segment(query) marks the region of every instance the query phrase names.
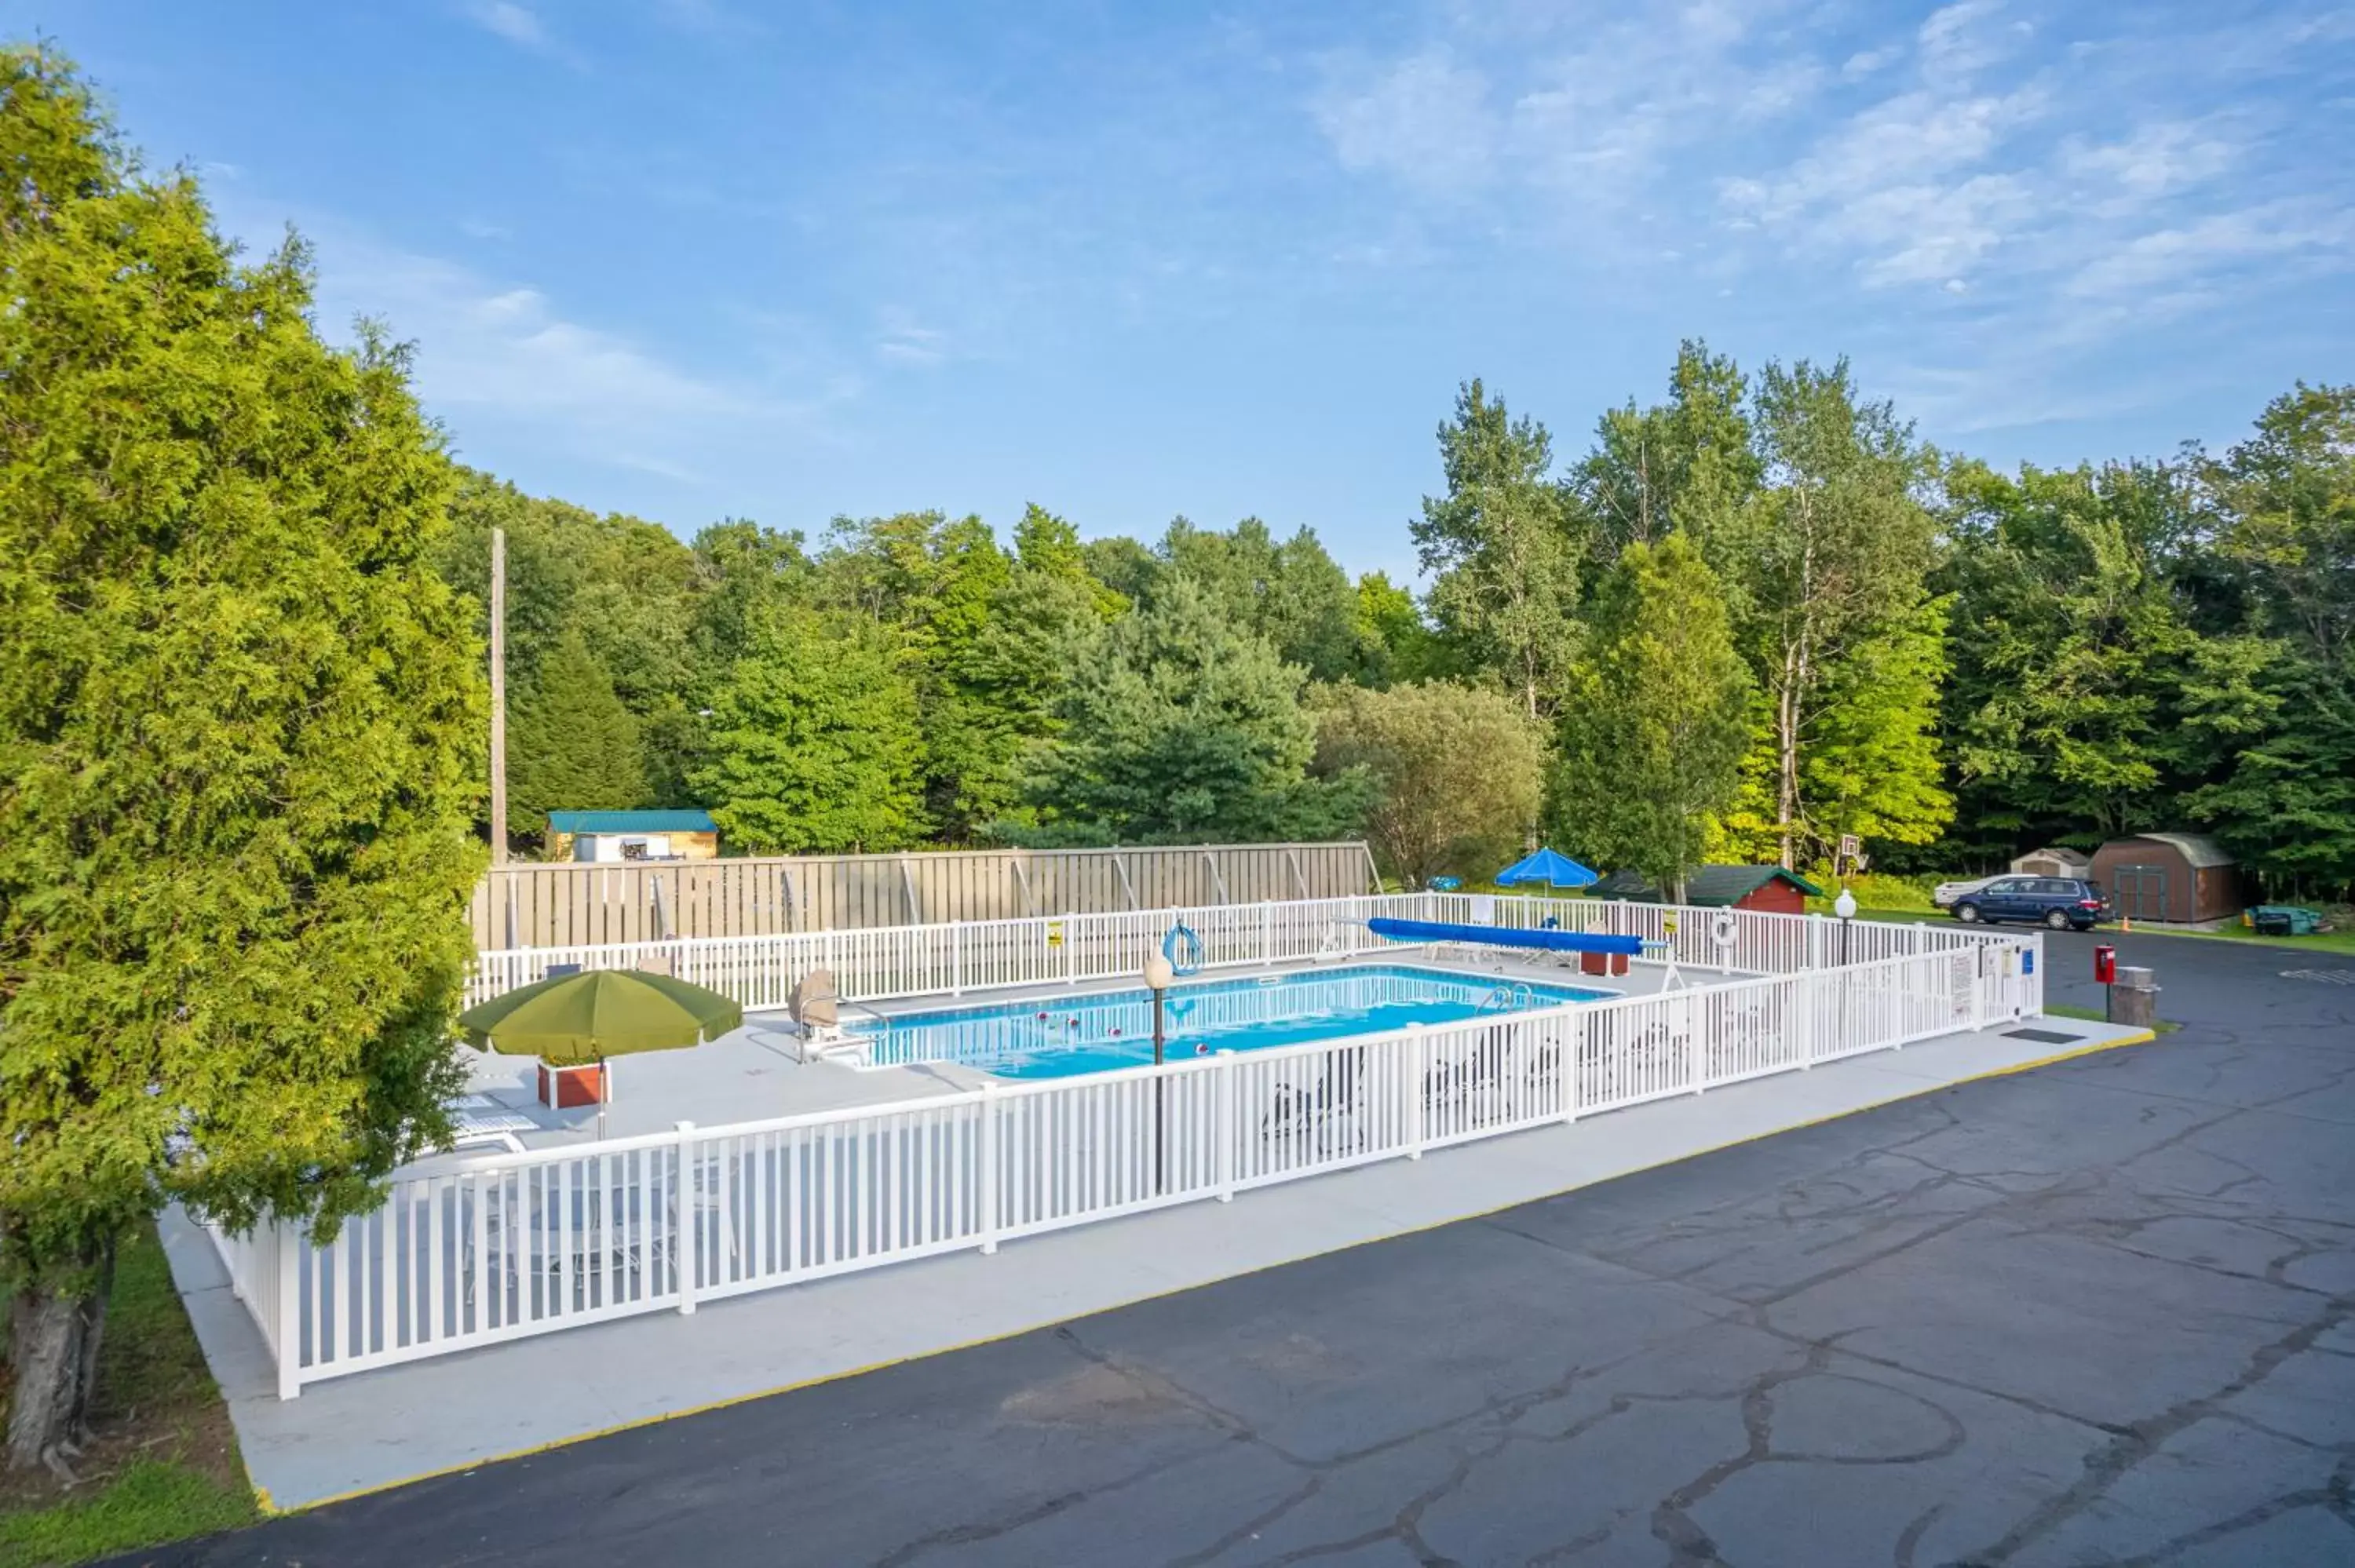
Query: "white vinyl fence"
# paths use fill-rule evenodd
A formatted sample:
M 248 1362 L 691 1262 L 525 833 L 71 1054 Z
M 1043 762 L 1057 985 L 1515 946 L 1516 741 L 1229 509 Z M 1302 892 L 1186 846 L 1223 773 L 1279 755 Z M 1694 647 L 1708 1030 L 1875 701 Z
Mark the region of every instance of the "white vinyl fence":
M 276 1361 L 282 1398 L 314 1381 L 641 1312 L 694 1310 L 698 1302 L 1084 1224 L 1503 1134 L 1878 1050 L 2035 1011 L 2037 936 L 1927 943 L 1929 950 L 1710 986 L 1060 1079 L 1017 1082 L 910 1101 L 484 1159 L 451 1173 L 395 1180 L 387 1203 L 318 1246 L 290 1226 L 215 1239 Z M 1103 963 L 1121 973 L 1167 925 L 1167 913 L 1106 935 Z M 1806 938 L 1759 937 L 1760 953 L 1796 963 Z M 1294 911 L 1282 930 L 1320 930 L 1320 915 Z
M 841 998 L 858 1002 L 960 994 L 967 991 L 1135 977 L 1175 924 L 1187 925 L 1202 941 L 1202 969 L 1219 969 L 1409 949 L 1371 935 L 1366 922 L 1377 916 L 1617 934 L 1671 943 L 1679 964 L 1758 974 L 1789 973 L 1902 956 L 1974 951 L 2002 938 L 1959 926 L 1903 925 L 1726 909 L 1705 909 L 1584 899 L 1419 893 L 748 937 L 494 950 L 479 954 L 465 993 L 470 1005 L 543 979 L 557 966 L 599 969 L 656 968 L 721 992 L 750 1010 L 783 1009 L 796 980 L 820 966 L 831 971 Z

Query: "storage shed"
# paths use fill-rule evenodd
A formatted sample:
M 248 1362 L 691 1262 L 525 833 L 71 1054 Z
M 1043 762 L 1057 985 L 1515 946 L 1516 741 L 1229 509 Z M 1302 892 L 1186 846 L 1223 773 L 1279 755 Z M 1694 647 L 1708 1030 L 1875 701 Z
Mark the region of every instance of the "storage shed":
M 712 859 L 718 856 L 718 830 L 711 817 L 701 810 L 550 810 L 547 849 L 549 859 L 597 863 Z
M 2081 851 L 2068 847 L 2051 846 L 2032 851 L 2009 862 L 2009 869 L 2011 874 L 2045 877 L 2091 878 L 2092 857 Z
M 1705 865 L 1687 871 L 1686 903 L 1698 907 L 1727 907 L 1803 915 L 1806 896 L 1825 896 L 1822 888 L 1779 866 Z M 1589 889 L 1589 895 L 1657 904 L 1666 900 L 1661 891 L 1639 873 L 1621 871 L 1601 879 Z
M 2091 878 L 2108 895 L 2114 915 L 2130 919 L 2184 923 L 2229 918 L 2243 908 L 2243 894 L 2236 863 L 2211 839 L 2200 835 L 2168 832 L 2149 832 L 2110 840 L 2097 850 L 2091 862 Z

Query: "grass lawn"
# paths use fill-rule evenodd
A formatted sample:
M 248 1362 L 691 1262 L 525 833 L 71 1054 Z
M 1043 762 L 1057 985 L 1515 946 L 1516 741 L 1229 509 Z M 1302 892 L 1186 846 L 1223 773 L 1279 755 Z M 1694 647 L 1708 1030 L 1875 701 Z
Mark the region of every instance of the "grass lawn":
M 2278 948 L 2345 955 L 2355 954 L 2355 931 L 2337 930 L 2301 937 L 2264 936 L 2248 927 L 2234 923 L 2213 932 L 2137 929 L 2134 934 L 2251 942 Z
M 2094 1022 L 2106 1022 L 2102 1011 L 2072 1005 L 2047 1002 L 2042 1011 L 2048 1016 Z M 2180 1030 L 2181 1024 L 2161 1020 L 2151 1024 L 2154 1033 L 2162 1034 Z
M 75 1466 L 80 1484 L 67 1489 L 46 1472 L 0 1478 L 0 1568 L 80 1563 L 112 1553 L 251 1523 L 259 1515 L 227 1413 L 171 1280 L 163 1250 L 151 1225 L 141 1229 L 122 1245 L 101 1353 L 95 1439 Z

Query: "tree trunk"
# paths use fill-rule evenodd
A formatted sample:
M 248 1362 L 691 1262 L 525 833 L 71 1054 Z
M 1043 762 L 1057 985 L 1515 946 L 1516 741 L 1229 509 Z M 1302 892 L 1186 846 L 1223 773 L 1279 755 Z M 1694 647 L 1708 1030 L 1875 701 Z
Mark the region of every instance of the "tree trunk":
M 88 1438 L 98 1359 L 113 1272 L 114 1245 L 111 1236 L 74 1272 L 80 1289 L 67 1290 L 38 1283 L 18 1294 L 13 1307 L 10 1342 L 15 1384 L 7 1427 L 8 1467 L 19 1471 L 43 1465 L 70 1477 L 64 1464 Z

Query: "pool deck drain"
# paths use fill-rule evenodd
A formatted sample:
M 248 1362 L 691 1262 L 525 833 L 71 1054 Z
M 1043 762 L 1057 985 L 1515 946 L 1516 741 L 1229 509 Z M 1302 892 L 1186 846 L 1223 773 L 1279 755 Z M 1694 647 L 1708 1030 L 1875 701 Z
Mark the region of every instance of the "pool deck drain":
M 1246 1192 L 1228 1205 L 1209 1201 L 1007 1243 L 996 1255 L 957 1253 L 704 1304 L 696 1314 L 654 1313 L 313 1384 L 296 1401 L 279 1402 L 270 1359 L 251 1321 L 232 1298 L 209 1241 L 175 1211 L 162 1227 L 176 1278 L 230 1411 L 249 1472 L 268 1507 L 295 1509 L 1026 1331 L 1144 1299 L 1518 1205 L 1729 1146 L 2056 1059 L 2054 1046 L 1992 1028 L 1431 1153 Z M 2148 1032 L 2088 1023 L 2061 1057 L 2149 1040 Z

